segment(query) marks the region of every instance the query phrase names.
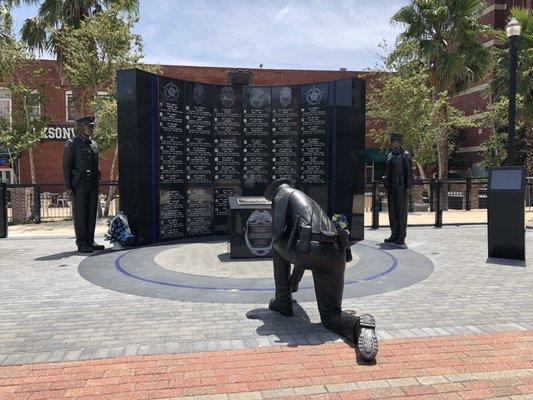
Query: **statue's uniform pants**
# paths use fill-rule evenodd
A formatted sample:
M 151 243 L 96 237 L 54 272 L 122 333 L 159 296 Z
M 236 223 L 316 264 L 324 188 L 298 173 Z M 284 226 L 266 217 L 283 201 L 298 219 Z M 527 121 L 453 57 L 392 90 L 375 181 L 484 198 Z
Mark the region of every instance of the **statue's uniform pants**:
M 354 328 L 359 320 L 358 316 L 345 312 L 341 310 L 344 282 L 344 276 L 346 264 L 345 251 L 340 249 L 338 245 L 322 244 L 311 242 L 311 251 L 307 253 L 296 250 L 288 253 L 285 249 L 285 243 L 274 243 L 272 252 L 277 300 L 288 305 L 292 302 L 291 289 L 291 263 L 296 267 L 312 270 L 315 291 L 321 322 L 327 328 L 342 336 L 354 341 L 353 334 Z
M 408 211 L 408 195 L 404 186 L 402 185 L 393 185 L 389 184 L 387 192 L 388 208 L 389 218 L 392 236 L 402 239 L 406 238 L 407 221 Z
M 73 216 L 76 239 L 76 244 L 79 246 L 85 244 L 91 245 L 94 241 L 94 236 L 97 212 L 98 198 L 98 185 L 96 182 L 85 180 L 81 180 L 74 190 L 74 197 L 72 198 L 73 206 Z

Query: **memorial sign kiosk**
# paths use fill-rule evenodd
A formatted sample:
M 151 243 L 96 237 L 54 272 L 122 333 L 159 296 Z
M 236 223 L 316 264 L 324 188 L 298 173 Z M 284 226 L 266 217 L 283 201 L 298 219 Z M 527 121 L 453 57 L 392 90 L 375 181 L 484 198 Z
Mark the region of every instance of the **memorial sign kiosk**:
M 228 233 L 229 197 L 260 197 L 269 183 L 278 179 L 290 179 L 296 187 L 315 199 L 330 215 L 341 213 L 347 216 L 352 239 L 363 240 L 364 231 L 365 80 L 352 77 L 334 81 L 293 85 L 267 86 L 216 84 L 187 81 L 136 70 L 123 70 L 117 76 L 119 179 L 121 208 L 127 218 L 138 245 Z M 252 249 L 261 248 L 262 225 L 267 215 L 260 207 L 259 214 L 248 221 L 252 223 Z M 245 213 L 247 207 L 235 205 Z
M 524 205 L 525 193 L 525 167 L 495 167 L 489 169 L 489 175 L 487 195 L 488 199 L 488 254 L 490 258 L 500 258 L 520 260 L 525 261 L 525 209 Z
M 231 196 L 229 200 L 230 215 L 229 216 L 229 230 L 230 258 L 246 258 L 267 257 L 271 257 L 272 237 L 272 221 L 271 202 L 263 197 L 239 197 Z

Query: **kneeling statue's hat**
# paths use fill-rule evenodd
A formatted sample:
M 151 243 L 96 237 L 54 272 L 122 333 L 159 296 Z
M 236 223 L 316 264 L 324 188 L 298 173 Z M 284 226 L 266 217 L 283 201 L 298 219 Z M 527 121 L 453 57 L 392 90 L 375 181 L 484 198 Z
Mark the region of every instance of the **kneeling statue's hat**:
M 279 187 L 284 184 L 287 184 L 292 187 L 293 186 L 293 182 L 291 180 L 287 179 L 279 179 L 270 183 L 265 190 L 264 195 L 264 197 L 268 200 L 272 201 Z

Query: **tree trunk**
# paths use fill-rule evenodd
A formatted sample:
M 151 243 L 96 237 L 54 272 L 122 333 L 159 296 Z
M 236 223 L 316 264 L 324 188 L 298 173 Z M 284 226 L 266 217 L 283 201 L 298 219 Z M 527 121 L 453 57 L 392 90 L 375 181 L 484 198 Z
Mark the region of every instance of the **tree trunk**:
M 113 198 L 114 198 L 116 187 L 115 185 L 110 185 L 104 211 L 104 217 L 108 217 L 109 215 L 110 204 Z M 110 175 L 109 180 L 113 182 L 115 175 L 115 169 L 116 163 L 118 156 L 118 142 L 115 146 L 114 154 L 113 157 L 110 170 Z
M 34 185 L 36 184 L 36 175 L 34 159 L 34 153 L 33 151 L 35 147 L 34 143 L 28 150 L 30 166 L 31 180 Z M 27 105 L 27 100 L 25 96 L 22 96 L 22 100 L 25 118 L 27 133 L 28 134 L 30 133 L 31 127 L 30 118 Z
M 31 178 L 31 183 L 35 185 L 36 183 L 36 173 L 34 159 L 34 151 L 33 151 L 35 146 L 33 144 L 32 147 L 30 147 L 28 151 L 29 157 L 30 168 Z
M 416 165 L 418 169 L 420 176 L 422 180 L 427 180 L 425 171 L 423 167 L 420 163 L 416 162 Z

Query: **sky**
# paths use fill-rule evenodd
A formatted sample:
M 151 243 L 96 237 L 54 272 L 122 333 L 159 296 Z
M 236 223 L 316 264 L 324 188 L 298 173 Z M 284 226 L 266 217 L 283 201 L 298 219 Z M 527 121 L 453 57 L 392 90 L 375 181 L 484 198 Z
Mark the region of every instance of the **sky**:
M 337 70 L 342 67 L 351 70 L 361 70 L 373 67 L 379 62 L 379 43 L 384 40 L 393 44 L 402 26 L 391 26 L 390 18 L 399 8 L 408 3 L 407 0 L 189 0 L 140 0 L 140 19 L 134 30 L 143 36 L 145 63 L 256 68 L 263 64 L 263 68 L 310 69 Z M 19 29 L 25 19 L 36 14 L 36 7 L 25 6 L 14 10 L 15 29 Z M 50 58 L 49 54 L 42 58 Z

